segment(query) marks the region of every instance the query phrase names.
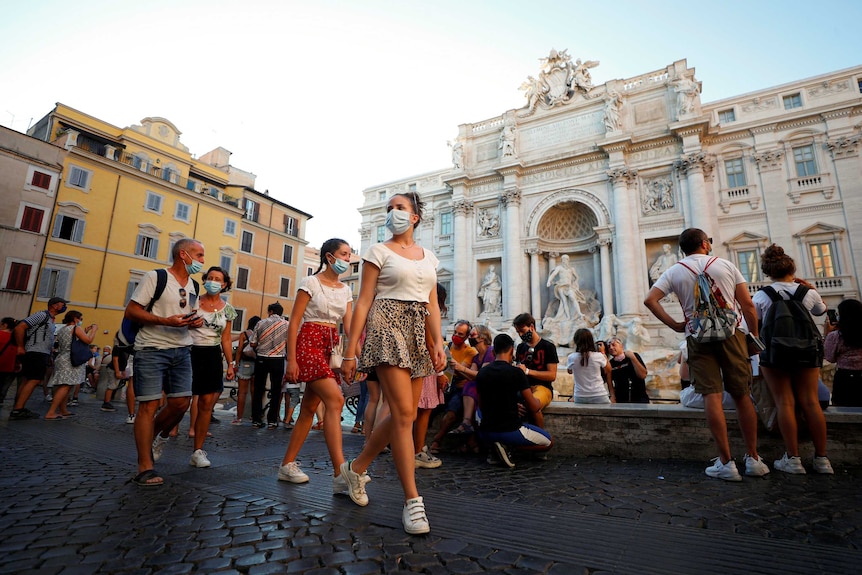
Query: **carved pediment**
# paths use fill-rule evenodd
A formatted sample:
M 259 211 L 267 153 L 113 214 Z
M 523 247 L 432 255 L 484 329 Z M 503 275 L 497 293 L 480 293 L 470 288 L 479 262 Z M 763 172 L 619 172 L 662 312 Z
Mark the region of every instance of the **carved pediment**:
M 793 235 L 796 237 L 805 237 L 815 235 L 840 235 L 846 232 L 844 228 L 821 222 L 819 222 L 802 230 Z

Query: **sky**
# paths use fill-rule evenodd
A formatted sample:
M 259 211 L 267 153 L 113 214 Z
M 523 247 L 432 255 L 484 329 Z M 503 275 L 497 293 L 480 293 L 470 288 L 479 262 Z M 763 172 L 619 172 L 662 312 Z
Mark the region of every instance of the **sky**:
M 703 85 L 701 100 L 705 103 L 862 64 L 858 40 L 862 3 L 855 0 L 757 0 L 698 3 L 672 0 L 558 1 L 410 0 L 143 0 L 133 3 L 98 0 L 6 0 L 0 18 L 0 124 L 23 132 L 60 102 L 121 128 L 139 123 L 144 117 L 166 117 L 182 132 L 181 141 L 197 157 L 219 146 L 232 151 L 231 165 L 258 175 L 255 188 L 312 215 L 305 237 L 316 248 L 330 237 L 342 237 L 358 250 L 362 189 L 452 166 L 447 142 L 457 136 L 459 124 L 481 122 L 527 103 L 519 87 L 528 75 L 537 76 L 539 61 L 552 49 L 567 49 L 572 58 L 601 61 L 591 72 L 594 84 L 641 75 L 685 59 Z

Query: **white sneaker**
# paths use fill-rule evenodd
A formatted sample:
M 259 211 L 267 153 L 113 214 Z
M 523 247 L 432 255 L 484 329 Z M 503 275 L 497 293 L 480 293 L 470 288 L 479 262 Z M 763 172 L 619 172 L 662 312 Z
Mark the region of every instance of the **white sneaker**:
M 342 474 L 333 477 L 332 486 L 334 495 L 345 495 L 348 493 L 349 487 Z
M 211 462 L 207 457 L 207 453 L 201 449 L 196 449 L 193 453 L 190 459 L 190 465 L 194 467 L 201 468 L 211 467 Z
M 157 462 L 161 459 L 165 445 L 168 443 L 169 438 L 165 438 L 158 434 L 157 434 L 153 442 L 152 449 L 153 461 Z
M 340 467 L 340 475 L 348 485 L 348 495 L 358 506 L 366 506 L 369 500 L 365 490 L 365 484 L 371 480 L 366 473 L 358 474 L 351 469 L 352 460 L 347 460 Z
M 430 469 L 435 468 L 439 468 L 442 464 L 441 460 L 429 452 L 428 447 L 424 446 L 421 452 L 415 455 L 415 467 L 420 468 L 426 468 Z
M 309 476 L 303 472 L 295 461 L 292 461 L 280 467 L 278 474 L 278 481 L 285 481 L 298 484 L 309 482 Z
M 824 456 L 822 457 L 814 457 L 813 464 L 814 469 L 816 473 L 823 474 L 834 474 L 834 471 L 828 458 Z
M 515 464 L 512 462 L 510 457 L 505 447 L 499 442 L 494 442 L 493 445 L 494 451 L 497 455 L 500 461 L 510 468 L 514 468 Z
M 134 415 L 136 414 L 129 414 L 126 420 L 126 424 L 134 424 L 136 416 Z
M 776 469 L 789 474 L 807 474 L 799 456 L 791 457 L 790 458 L 786 452 L 781 459 L 774 462 L 774 467 Z
M 705 472 L 708 476 L 734 482 L 742 481 L 742 478 L 737 469 L 735 462 L 731 459 L 725 464 L 722 463 L 720 457 L 713 459 L 713 465 L 705 469 Z
M 404 529 L 408 534 L 422 534 L 430 532 L 430 526 L 426 514 L 422 496 L 408 500 L 405 504 L 403 509 L 402 518 Z
M 747 453 L 744 458 L 745 462 L 745 474 L 749 476 L 761 477 L 770 473 L 770 470 L 763 460 L 758 454 L 757 459 L 752 458 Z

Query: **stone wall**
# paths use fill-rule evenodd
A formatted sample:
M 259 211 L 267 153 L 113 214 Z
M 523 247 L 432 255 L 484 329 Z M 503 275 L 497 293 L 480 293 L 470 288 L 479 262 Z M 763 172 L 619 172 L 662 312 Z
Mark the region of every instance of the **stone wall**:
M 576 405 L 571 403 L 554 402 L 544 410 L 546 427 L 556 442 L 552 452 L 576 456 L 610 456 L 622 458 L 635 458 L 680 459 L 706 462 L 717 456 L 703 411 L 675 405 L 657 404 L 600 406 Z M 826 412 L 828 436 L 828 454 L 834 465 L 858 465 L 862 458 L 862 408 L 829 408 Z M 758 433 L 758 451 L 769 465 L 784 453 L 784 444 L 778 431 L 768 432 L 760 425 Z M 733 456 L 740 462 L 745 452 L 735 412 L 729 410 L 726 414 Z M 813 447 L 805 429 L 801 435 L 800 454 L 809 465 L 813 454 Z

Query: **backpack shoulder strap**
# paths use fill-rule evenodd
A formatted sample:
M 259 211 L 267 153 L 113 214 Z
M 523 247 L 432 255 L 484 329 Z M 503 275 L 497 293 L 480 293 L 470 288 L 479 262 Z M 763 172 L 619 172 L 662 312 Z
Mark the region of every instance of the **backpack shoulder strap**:
M 799 284 L 796 290 L 790 298 L 801 302 L 810 289 L 806 286 Z
M 773 302 L 776 302 L 782 299 L 781 297 L 772 286 L 765 286 L 760 289 L 768 295 Z
M 159 300 L 166 288 L 168 277 L 167 278 L 168 271 L 164 268 L 160 268 L 155 270 L 157 274 L 157 281 L 153 296 L 146 308 L 147 311 L 151 312 L 155 302 Z
M 192 281 L 194 288 L 195 295 L 198 296 L 199 294 L 199 289 L 200 287 L 199 282 L 192 278 Z
M 703 272 L 705 273 L 708 268 L 711 265 L 719 258 L 716 257 L 714 257 L 710 259 L 704 267 Z
M 681 265 L 687 269 L 696 276 L 698 275 L 698 273 L 694 271 L 691 267 L 680 261 L 681 262 L 676 262 L 680 265 Z

